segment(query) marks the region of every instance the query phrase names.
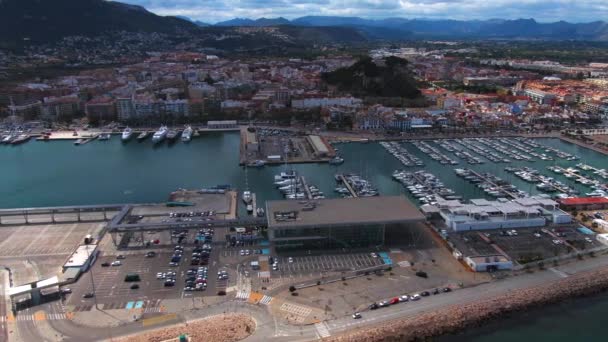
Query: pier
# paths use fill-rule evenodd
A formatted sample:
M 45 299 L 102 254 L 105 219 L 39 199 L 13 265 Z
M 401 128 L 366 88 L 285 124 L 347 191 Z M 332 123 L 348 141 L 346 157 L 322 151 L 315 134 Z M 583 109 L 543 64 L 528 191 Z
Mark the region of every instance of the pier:
M 358 197 L 358 195 L 356 191 L 352 188 L 351 184 L 347 181 L 346 177 L 342 174 L 338 175 L 338 177 L 344 185 L 349 192 L 352 197 L 354 198 Z
M 482 175 L 471 169 L 470 168 L 470 173 L 483 180 L 483 182 L 489 184 L 494 187 L 500 192 L 504 194 L 512 199 L 515 199 L 520 198 L 517 195 L 505 189 L 504 188 L 504 187 L 497 184 L 490 180 L 489 178 Z
M 307 183 L 305 177 L 301 176 L 299 176 L 299 181 L 302 185 L 303 186 L 306 197 L 308 200 L 312 199 L 313 197 L 311 193 Z

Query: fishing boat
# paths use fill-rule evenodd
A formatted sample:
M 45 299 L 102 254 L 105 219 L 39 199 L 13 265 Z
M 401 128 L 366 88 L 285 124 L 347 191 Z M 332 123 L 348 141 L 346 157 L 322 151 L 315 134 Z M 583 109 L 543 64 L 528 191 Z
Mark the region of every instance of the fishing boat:
M 252 193 L 249 191 L 244 191 L 242 197 L 243 202 L 246 204 L 250 204 L 252 202 L 253 198 Z
M 11 141 L 10 143 L 14 145 L 21 144 L 27 142 L 31 137 L 30 135 L 26 134 L 21 134 Z
M 253 162 L 252 162 L 247 165 L 249 167 L 261 167 L 265 166 L 265 161 L 263 160 L 257 160 Z
M 344 163 L 344 159 L 338 156 L 335 156 L 335 157 L 329 160 L 329 164 L 334 165 L 338 165 Z
M 173 130 L 169 130 L 167 133 L 166 137 L 169 142 L 174 142 L 180 134 L 180 131 Z
M 102 133 L 98 136 L 98 140 L 103 141 L 105 141 L 110 140 L 111 136 L 111 134 L 109 133 Z
M 182 142 L 190 142 L 192 138 L 193 130 L 191 126 L 187 126 L 184 130 L 181 137 Z
M 264 209 L 260 207 L 256 209 L 256 215 L 259 217 L 263 217 L 265 213 Z
M 137 136 L 137 140 L 139 141 L 143 141 L 144 140 L 149 136 L 149 132 L 148 131 L 144 131 L 142 132 Z
M 128 141 L 132 138 L 133 134 L 132 128 L 126 127 L 124 131 L 122 132 L 121 139 L 124 142 Z
M 152 138 L 152 141 L 155 143 L 159 143 L 163 141 L 166 137 L 168 133 L 168 128 L 165 126 L 161 126 L 158 131 L 155 132 Z

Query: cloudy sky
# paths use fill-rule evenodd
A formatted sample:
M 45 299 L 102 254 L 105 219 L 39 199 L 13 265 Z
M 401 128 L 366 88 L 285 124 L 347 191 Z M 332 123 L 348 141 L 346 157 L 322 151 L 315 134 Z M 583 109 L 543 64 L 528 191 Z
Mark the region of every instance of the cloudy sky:
M 117 1 L 140 5 L 159 15 L 181 15 L 206 22 L 213 23 L 238 17 L 244 18 L 277 17 L 281 16 L 290 19 L 308 15 L 357 16 L 374 19 L 390 17 L 450 19 L 480 19 L 503 18 L 507 19 L 532 18 L 545 22 L 563 20 L 574 22 L 586 22 L 608 18 L 608 0 L 307 0 L 119 0 Z

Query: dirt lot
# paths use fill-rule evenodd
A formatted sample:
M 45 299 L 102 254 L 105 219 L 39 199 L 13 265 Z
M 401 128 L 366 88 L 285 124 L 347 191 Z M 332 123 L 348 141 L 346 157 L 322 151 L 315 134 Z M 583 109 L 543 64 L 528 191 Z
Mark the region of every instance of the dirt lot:
M 182 334 L 186 334 L 192 342 L 203 341 L 209 341 L 226 342 L 239 341 L 250 335 L 255 329 L 255 321 L 249 316 L 241 314 L 232 314 L 230 315 L 220 315 L 209 318 L 178 325 L 166 328 L 154 330 L 143 334 L 129 336 L 118 341 L 123 342 L 147 342 L 162 341 L 178 337 Z

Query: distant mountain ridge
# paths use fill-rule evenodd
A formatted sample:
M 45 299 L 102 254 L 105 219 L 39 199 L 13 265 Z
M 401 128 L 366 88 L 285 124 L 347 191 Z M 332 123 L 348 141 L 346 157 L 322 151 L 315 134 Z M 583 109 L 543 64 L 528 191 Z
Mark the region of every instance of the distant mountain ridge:
M 585 23 L 572 23 L 561 21 L 550 23 L 540 23 L 533 19 L 524 19 L 508 20 L 504 19 L 472 20 L 468 21 L 444 19 L 440 20 L 423 19 L 390 18 L 373 20 L 356 17 L 322 16 L 304 16 L 290 21 L 284 18 L 269 19 L 263 18 L 255 20 L 242 18 L 217 23 L 216 26 L 267 26 L 284 25 L 307 26 L 339 26 L 355 28 L 371 35 L 372 38 L 383 38 L 390 39 L 397 36 L 401 33 L 422 37 L 429 36 L 433 37 L 474 38 L 507 38 L 550 39 L 564 39 L 597 40 L 608 41 L 608 23 L 601 21 Z
M 164 33 L 191 32 L 199 29 L 195 24 L 186 20 L 174 17 L 163 17 L 152 13 L 140 6 L 130 5 L 111 1 L 97 0 L 0 0 L 0 44 L 9 44 L 26 40 L 36 43 L 41 43 L 56 40 L 66 36 L 75 35 L 87 35 L 91 36 L 109 31 L 154 32 Z

